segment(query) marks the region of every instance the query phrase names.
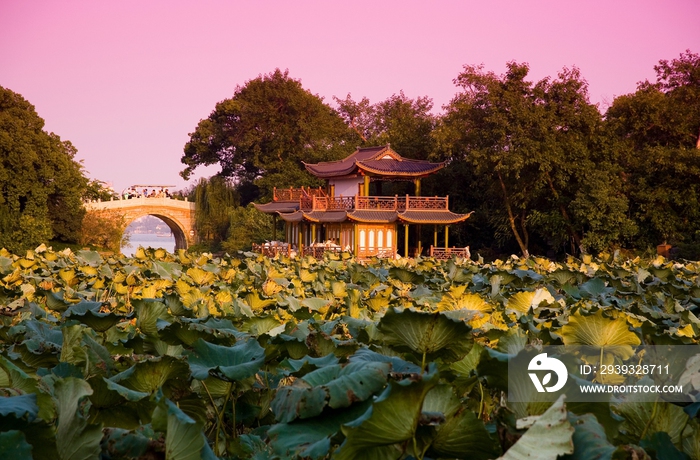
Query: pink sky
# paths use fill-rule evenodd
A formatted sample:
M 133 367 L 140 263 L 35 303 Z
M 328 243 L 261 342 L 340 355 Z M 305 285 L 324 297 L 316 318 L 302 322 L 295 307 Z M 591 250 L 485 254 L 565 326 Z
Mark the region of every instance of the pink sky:
M 165 183 L 183 187 L 187 184 L 178 176 L 183 147 L 200 119 L 208 117 L 216 102 L 232 96 L 236 86 L 276 68 L 286 69 L 308 89 L 332 104 L 334 96 L 367 97 L 375 103 L 403 90 L 407 97 L 430 96 L 438 113 L 457 91 L 452 82 L 465 64 L 484 64 L 486 70 L 503 73 L 506 61 L 529 62 L 532 81 L 555 75 L 564 67 L 577 66 L 588 81 L 591 100 L 605 108 L 617 96 L 635 91 L 637 81 L 654 78 L 653 66 L 661 59 L 673 59 L 687 49 L 700 53 L 700 0 L 649 0 L 529 1 L 525 0 L 457 1 L 215 1 L 138 0 L 86 1 L 0 0 L 0 85 L 23 95 L 46 121 L 46 129 L 74 143 L 90 177 L 111 182 L 117 190 L 136 183 Z M 199 168 L 197 176 L 214 174 L 216 168 Z

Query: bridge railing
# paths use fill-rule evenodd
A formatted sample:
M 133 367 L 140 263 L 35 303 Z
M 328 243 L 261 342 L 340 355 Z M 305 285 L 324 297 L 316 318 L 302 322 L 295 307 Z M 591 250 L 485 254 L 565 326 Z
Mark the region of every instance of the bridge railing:
M 84 206 L 88 209 L 121 209 L 142 206 L 168 207 L 172 208 L 189 209 L 193 210 L 196 206 L 194 202 L 189 202 L 187 199 L 183 200 L 165 197 L 138 197 L 127 199 L 117 199 L 106 201 L 102 201 L 98 200 L 94 201 L 84 202 Z

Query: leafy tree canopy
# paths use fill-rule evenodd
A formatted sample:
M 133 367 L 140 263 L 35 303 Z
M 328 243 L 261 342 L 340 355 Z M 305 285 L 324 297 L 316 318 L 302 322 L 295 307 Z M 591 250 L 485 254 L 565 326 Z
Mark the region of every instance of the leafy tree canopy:
M 277 69 L 273 72 L 256 78 L 236 87 L 233 97 L 219 102 L 209 117 L 201 121 L 185 146 L 182 161 L 186 166 L 181 175 L 187 179 L 197 166 L 219 164 L 222 168 L 220 175 L 242 183 L 254 182 L 269 194 L 273 187 L 283 187 L 313 184 L 314 178 L 306 172 L 302 162 L 312 163 L 337 159 L 346 155 L 353 149 L 346 144 L 349 132 L 341 117 L 318 96 L 303 88 L 300 81 L 292 79 L 288 74 Z
M 38 116 L 33 106 L 20 95 L 0 86 L 0 246 L 19 251 L 35 246 L 52 238 L 66 242 L 77 242 L 84 212 L 81 206 L 81 200 L 87 181 L 82 172 L 82 166 L 75 159 L 76 150 L 70 142 L 61 140 L 57 135 L 43 131 L 44 120 Z

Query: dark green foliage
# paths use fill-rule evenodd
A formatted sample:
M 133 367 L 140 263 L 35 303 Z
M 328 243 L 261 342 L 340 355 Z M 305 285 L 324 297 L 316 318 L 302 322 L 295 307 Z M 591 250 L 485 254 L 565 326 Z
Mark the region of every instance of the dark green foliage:
M 34 247 L 53 238 L 65 242 L 76 242 L 79 236 L 83 214 L 81 199 L 88 180 L 83 176 L 81 165 L 74 159 L 76 150 L 71 143 L 43 130 L 44 122 L 37 114 L 33 106 L 20 95 L 0 86 L 0 246 L 19 251 Z

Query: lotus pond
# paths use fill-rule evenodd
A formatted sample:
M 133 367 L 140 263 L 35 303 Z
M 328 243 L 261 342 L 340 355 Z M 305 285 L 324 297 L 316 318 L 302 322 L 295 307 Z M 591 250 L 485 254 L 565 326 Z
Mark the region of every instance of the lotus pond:
M 652 260 L 622 260 L 609 255 L 557 263 L 536 257 L 485 263 L 462 259 L 439 261 L 428 259 L 376 260 L 361 264 L 346 254 L 317 259 L 270 259 L 251 253 L 229 258 L 139 249 L 133 257 L 108 257 L 92 251 L 53 251 L 43 246 L 20 256 L 0 250 L 0 459 L 213 459 L 218 458 L 459 459 L 700 459 L 700 406 L 693 391 L 683 404 L 625 398 L 593 403 L 569 402 L 565 396 L 552 403 L 516 403 L 508 400 L 508 360 L 542 346 L 575 343 L 599 349 L 636 349 L 644 344 L 697 344 L 700 331 L 700 264 Z M 685 371 L 700 389 L 699 363 L 688 362 Z

